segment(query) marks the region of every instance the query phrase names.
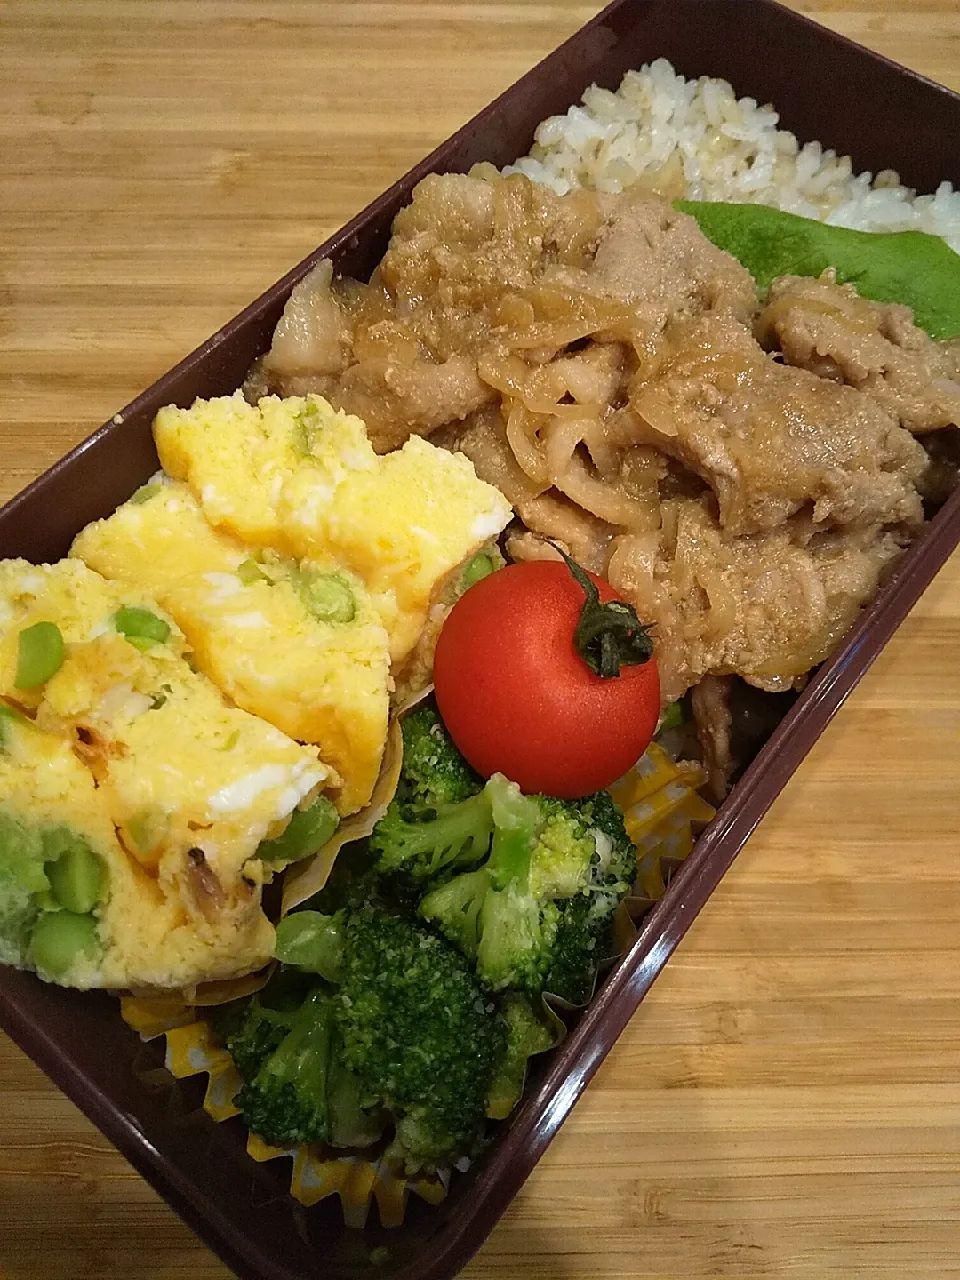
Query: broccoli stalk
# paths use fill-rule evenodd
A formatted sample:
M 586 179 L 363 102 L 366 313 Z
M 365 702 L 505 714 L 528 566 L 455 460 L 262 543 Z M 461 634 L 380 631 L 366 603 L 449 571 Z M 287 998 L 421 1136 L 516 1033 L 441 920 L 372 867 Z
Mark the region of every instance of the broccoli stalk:
M 493 824 L 492 850 L 488 865 L 495 888 L 501 889 L 518 882 L 528 890 L 531 868 L 531 855 L 534 841 L 541 824 L 540 808 L 536 800 L 523 795 L 518 786 L 499 774 L 494 774 L 486 785 L 484 794 L 488 797 Z
M 427 894 L 420 903 L 420 914 L 427 920 L 435 924 L 447 938 L 458 946 L 471 961 L 476 961 L 482 934 L 481 912 L 492 885 L 489 871 L 484 867 L 478 870 L 461 874 Z
M 532 857 L 542 817 L 536 799 L 523 796 L 518 787 L 500 775 L 494 775 L 485 787 L 493 825 L 490 856 L 480 870 L 463 874 L 429 892 L 420 903 L 420 913 L 460 946 L 476 963 L 479 976 L 495 991 L 511 986 L 538 991 L 555 932 L 557 913 L 553 904 L 536 896 L 531 887 Z
M 306 910 L 293 913 L 279 923 L 276 934 L 275 954 L 282 963 L 307 972 L 318 974 L 331 983 L 337 983 L 340 978 L 343 949 L 342 912 L 332 915 Z

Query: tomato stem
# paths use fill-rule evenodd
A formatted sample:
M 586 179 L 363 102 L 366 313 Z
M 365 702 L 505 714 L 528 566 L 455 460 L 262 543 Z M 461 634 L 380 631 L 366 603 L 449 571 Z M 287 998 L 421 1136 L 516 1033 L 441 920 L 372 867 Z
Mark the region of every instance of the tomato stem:
M 623 666 L 642 665 L 653 655 L 653 643 L 647 627 L 642 624 L 634 608 L 625 602 L 615 600 L 601 603 L 597 586 L 582 568 L 555 543 L 550 545 L 559 553 L 576 581 L 583 589 L 586 597 L 573 637 L 575 647 L 580 657 L 593 673 L 605 679 L 618 677 Z

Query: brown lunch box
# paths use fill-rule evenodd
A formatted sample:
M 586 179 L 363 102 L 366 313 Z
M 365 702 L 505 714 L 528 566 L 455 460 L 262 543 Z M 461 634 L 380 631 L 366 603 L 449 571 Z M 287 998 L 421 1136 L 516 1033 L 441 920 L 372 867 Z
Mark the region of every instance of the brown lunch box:
M 731 793 L 564 1044 L 540 1063 L 519 1106 L 469 1173 L 454 1175 L 448 1198 L 436 1208 L 411 1198 L 402 1227 L 385 1231 L 374 1219 L 360 1232 L 344 1227 L 336 1197 L 305 1211 L 289 1197 L 289 1162 L 255 1164 L 245 1153 L 246 1134 L 238 1119 L 217 1125 L 201 1108 L 202 1087 L 195 1079 L 177 1082 L 163 1069 L 160 1043 L 143 1044 L 121 1019 L 116 999 L 101 993 L 79 994 L 43 984 L 30 974 L 4 969 L 0 978 L 0 1024 L 236 1273 L 250 1280 L 293 1280 L 371 1276 L 407 1280 L 453 1276 L 479 1247 L 531 1170 L 722 875 L 812 744 L 960 539 L 960 490 L 930 520 L 873 603 L 814 677 Z M 320 257 L 331 256 L 338 272 L 366 278 L 385 250 L 393 217 L 425 173 L 464 170 L 479 160 L 504 165 L 528 150 L 538 122 L 575 104 L 591 82 L 615 89 L 625 71 L 664 56 L 685 76 L 714 75 L 730 80 L 737 93 L 777 105 L 784 128 L 852 156 L 856 170 L 897 169 L 904 183 L 927 192 L 945 178 L 960 185 L 960 97 L 766 0 L 616 0 L 271 289 L 0 511 L 0 556 L 46 561 L 62 558 L 80 527 L 108 514 L 157 469 L 150 424 L 161 405 L 232 392 L 269 341 L 290 290 Z

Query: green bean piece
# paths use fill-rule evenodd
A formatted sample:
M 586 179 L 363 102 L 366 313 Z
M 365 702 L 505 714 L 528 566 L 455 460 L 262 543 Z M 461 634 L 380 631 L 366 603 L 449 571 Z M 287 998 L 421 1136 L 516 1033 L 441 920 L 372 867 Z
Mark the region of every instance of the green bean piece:
M 308 910 L 293 913 L 279 922 L 276 931 L 276 956 L 282 963 L 300 968 L 308 972 L 318 973 L 329 982 L 338 982 L 343 942 L 335 917 Z
M 61 631 L 54 622 L 40 621 L 25 629 L 19 634 L 18 657 L 15 679 L 15 688 L 25 690 L 40 686 L 52 677 L 59 669 L 64 659 L 64 643 Z
M 150 610 L 134 606 L 123 606 L 114 614 L 114 624 L 118 633 L 122 634 L 135 647 L 143 651 L 159 643 L 163 643 L 169 639 L 171 629 L 168 623 Z
M 481 580 L 494 572 L 496 567 L 491 556 L 485 552 L 478 552 L 467 565 L 463 573 L 462 580 L 463 590 L 467 590 Z
M 257 855 L 264 861 L 297 861 L 312 855 L 325 845 L 339 826 L 339 816 L 332 802 L 326 796 L 320 796 L 305 810 L 295 810 L 286 828 L 277 838 L 260 843 Z
M 304 570 L 297 575 L 297 585 L 301 599 L 308 612 L 320 622 L 342 624 L 351 622 L 356 614 L 356 601 L 350 584 L 339 574 L 322 574 Z
M 57 911 L 42 915 L 32 931 L 29 948 L 31 961 L 39 971 L 58 977 L 66 973 L 80 957 L 94 958 L 100 951 L 100 943 L 97 921 L 92 915 L 75 913 L 68 911 Z
M 268 580 L 266 576 L 262 571 L 254 559 L 248 558 L 241 563 L 236 569 L 236 573 L 242 584 L 247 586 L 261 580 Z
M 78 843 L 56 861 L 47 865 L 46 870 L 53 896 L 59 906 L 69 911 L 82 915 L 89 913 L 100 901 L 103 884 L 103 869 L 99 857 L 85 844 Z

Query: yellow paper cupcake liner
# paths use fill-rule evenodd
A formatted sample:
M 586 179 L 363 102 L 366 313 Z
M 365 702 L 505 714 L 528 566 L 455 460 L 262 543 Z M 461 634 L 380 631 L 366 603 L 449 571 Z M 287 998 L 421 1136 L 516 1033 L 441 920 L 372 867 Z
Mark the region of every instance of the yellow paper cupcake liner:
M 637 878 L 626 907 L 634 919 L 639 919 L 666 891 L 667 867 L 686 858 L 694 847 L 696 834 L 715 815 L 715 809 L 697 793 L 706 781 L 706 771 L 696 762 L 675 762 L 657 743 L 652 743 L 636 766 L 609 789 L 610 793 L 623 812 L 626 830 L 637 849 Z

